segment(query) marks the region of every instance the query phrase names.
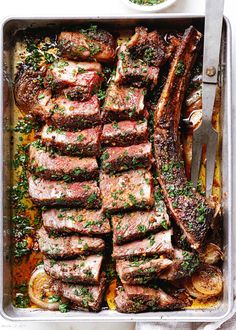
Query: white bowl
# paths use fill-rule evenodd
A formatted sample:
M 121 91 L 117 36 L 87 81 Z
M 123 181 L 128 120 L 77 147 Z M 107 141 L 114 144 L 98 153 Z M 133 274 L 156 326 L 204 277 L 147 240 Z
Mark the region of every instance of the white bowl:
M 147 12 L 155 12 L 162 11 L 162 10 L 167 8 L 175 3 L 178 0 L 166 0 L 163 2 L 159 4 L 153 5 L 142 5 L 136 4 L 132 2 L 129 0 L 121 0 L 124 4 L 130 8 L 131 8 L 138 11 Z

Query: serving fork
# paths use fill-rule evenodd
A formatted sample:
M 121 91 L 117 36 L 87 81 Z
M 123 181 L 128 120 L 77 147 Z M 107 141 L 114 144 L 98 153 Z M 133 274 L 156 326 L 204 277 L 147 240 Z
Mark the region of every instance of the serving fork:
M 212 126 L 212 116 L 215 100 L 218 77 L 219 58 L 221 41 L 223 16 L 224 0 L 206 0 L 205 18 L 204 37 L 203 65 L 202 82 L 202 121 L 196 130 L 193 131 L 192 157 L 191 174 L 191 179 L 194 187 L 197 187 L 201 162 L 203 145 L 206 145 L 206 196 L 210 196 L 212 192 L 213 181 L 215 168 L 215 163 L 218 138 L 218 134 Z

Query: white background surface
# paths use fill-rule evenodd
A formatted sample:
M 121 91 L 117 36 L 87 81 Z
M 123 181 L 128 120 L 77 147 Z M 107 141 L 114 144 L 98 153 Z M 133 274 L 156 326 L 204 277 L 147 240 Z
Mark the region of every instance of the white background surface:
M 24 17 L 49 16 L 54 17 L 58 16 L 67 18 L 70 17 L 93 15 L 115 15 L 137 13 L 129 9 L 119 0 L 69 0 L 65 1 L 55 0 L 19 0 L 15 1 L 11 0 L 1 0 L 0 5 L 0 17 L 1 21 L 8 17 Z M 43 330 L 78 330 L 134 330 L 134 323 L 81 323 L 60 323 L 31 323 L 10 322 L 2 319 L 0 315 L 0 329 L 10 329 Z M 236 0 L 225 0 L 225 14 L 230 20 L 232 26 L 233 38 L 233 92 L 232 94 L 235 95 L 236 81 L 235 77 L 236 69 Z M 205 0 L 178 0 L 176 4 L 169 8 L 164 12 L 204 13 Z M 233 105 L 234 113 L 236 113 L 236 99 L 234 96 Z

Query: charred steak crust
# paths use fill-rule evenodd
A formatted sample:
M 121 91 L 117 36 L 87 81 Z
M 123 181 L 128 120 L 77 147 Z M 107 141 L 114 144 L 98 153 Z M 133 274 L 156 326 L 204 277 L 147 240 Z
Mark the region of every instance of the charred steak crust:
M 159 181 L 164 193 L 166 202 L 171 213 L 176 222 L 180 226 L 192 248 L 196 249 L 200 249 L 208 231 L 213 214 L 213 210 L 207 203 L 206 199 L 196 192 L 187 180 L 184 168 L 180 143 L 179 138 L 179 123 L 181 107 L 188 82 L 189 75 L 196 56 L 198 47 L 201 39 L 201 35 L 194 27 L 190 27 L 186 31 L 178 48 L 170 69 L 167 80 L 155 110 L 155 117 L 154 142 L 156 163 L 159 175 Z

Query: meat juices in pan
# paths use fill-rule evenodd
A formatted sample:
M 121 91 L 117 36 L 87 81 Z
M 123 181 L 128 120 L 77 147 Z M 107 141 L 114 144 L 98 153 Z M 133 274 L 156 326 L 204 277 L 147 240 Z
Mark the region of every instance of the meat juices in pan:
M 62 301 L 68 301 L 70 309 L 97 312 L 101 310 L 106 286 L 109 280 L 107 276 L 109 267 L 116 271 L 116 296 L 114 300 L 117 311 L 124 313 L 137 313 L 149 311 L 182 309 L 192 304 L 183 287 L 176 289 L 171 284 L 190 277 L 198 268 L 201 262 L 198 251 L 205 242 L 213 212 L 204 197 L 195 192 L 187 181 L 182 160 L 179 132 L 180 112 L 190 73 L 200 44 L 201 34 L 193 27 L 188 28 L 183 35 L 165 41 L 162 35 L 155 30 L 150 32 L 144 27 L 136 27 L 134 36 L 120 45 L 117 52 L 115 39 L 108 31 L 93 26 L 72 32 L 68 31 L 60 32 L 57 39 L 60 55 L 51 63 L 44 63 L 37 71 L 25 66 L 17 73 L 14 93 L 16 102 L 21 111 L 29 114 L 42 124 L 38 139 L 29 145 L 28 194 L 35 205 L 43 206 L 42 213 L 43 226 L 37 231 L 39 249 L 44 257 L 44 271 L 52 280 L 52 288 Z M 154 104 L 154 119 L 150 106 L 150 94 L 158 85 L 160 77 L 166 69 L 168 75 L 159 100 Z M 173 226 L 173 220 L 179 226 L 189 245 L 183 250 L 175 246 Z M 98 90 L 106 87 L 104 103 L 100 103 Z M 114 71 L 107 81 L 106 73 L 107 64 Z M 115 265 L 108 264 L 112 255 Z

